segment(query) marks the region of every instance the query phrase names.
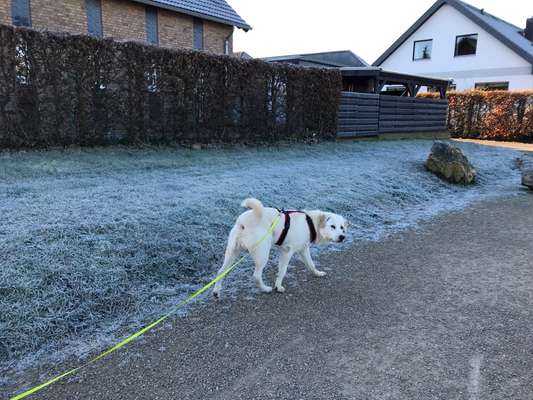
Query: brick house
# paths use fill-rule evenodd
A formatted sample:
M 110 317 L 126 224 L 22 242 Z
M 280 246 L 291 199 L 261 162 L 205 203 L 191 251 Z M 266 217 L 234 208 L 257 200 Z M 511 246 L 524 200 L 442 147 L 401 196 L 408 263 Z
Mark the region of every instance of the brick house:
M 0 0 L 0 24 L 8 24 L 31 27 L 35 29 L 76 34 L 88 34 L 98 37 L 127 41 L 139 41 L 164 47 L 203 50 L 217 54 L 231 54 L 233 47 L 233 33 L 235 26 L 246 31 L 251 28 L 233 9 L 225 0 Z

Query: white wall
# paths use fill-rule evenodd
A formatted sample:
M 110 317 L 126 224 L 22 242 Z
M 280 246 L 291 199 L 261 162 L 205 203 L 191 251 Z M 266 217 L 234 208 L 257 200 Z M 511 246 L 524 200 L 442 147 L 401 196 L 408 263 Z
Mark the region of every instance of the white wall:
M 510 89 L 533 88 L 533 68 L 531 64 L 451 6 L 445 4 L 423 25 L 391 55 L 380 65 L 383 69 L 402 72 L 454 79 L 458 90 L 463 90 L 473 88 L 476 82 L 510 82 Z M 477 53 L 473 55 L 454 57 L 456 35 L 478 33 Z M 413 45 L 415 40 L 433 39 L 431 60 L 413 60 Z

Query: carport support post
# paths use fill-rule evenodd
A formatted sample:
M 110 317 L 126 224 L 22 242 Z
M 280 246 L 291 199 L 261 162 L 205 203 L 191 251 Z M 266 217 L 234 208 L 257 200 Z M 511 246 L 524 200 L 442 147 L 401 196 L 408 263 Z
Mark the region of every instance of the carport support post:
M 374 93 L 379 95 L 385 85 L 386 81 L 380 80 L 376 78 L 375 80 L 374 78 Z
M 404 85 L 406 86 L 406 87 L 410 97 L 416 97 L 419 90 L 420 90 L 421 86 L 413 83 L 408 83 Z

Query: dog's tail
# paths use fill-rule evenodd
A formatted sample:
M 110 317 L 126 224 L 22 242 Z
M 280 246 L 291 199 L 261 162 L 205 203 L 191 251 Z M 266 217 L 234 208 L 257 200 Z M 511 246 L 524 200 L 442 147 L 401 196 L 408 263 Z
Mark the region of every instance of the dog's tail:
M 249 198 L 244 200 L 241 204 L 241 206 L 247 208 L 252 209 L 257 218 L 260 219 L 262 218 L 264 207 L 262 203 L 258 200 L 254 198 Z

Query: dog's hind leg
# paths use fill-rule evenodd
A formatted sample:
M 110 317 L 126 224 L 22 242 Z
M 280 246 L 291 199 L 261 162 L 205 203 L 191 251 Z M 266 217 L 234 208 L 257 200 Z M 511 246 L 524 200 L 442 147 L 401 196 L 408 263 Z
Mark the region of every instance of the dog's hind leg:
M 252 255 L 254 259 L 255 263 L 254 279 L 258 287 L 262 292 L 267 293 L 272 292 L 272 287 L 265 285 L 263 279 L 263 271 L 268 261 L 269 256 L 272 243 L 271 238 L 268 238 L 256 248 L 251 250 Z
M 285 292 L 285 288 L 281 285 L 286 274 L 289 263 L 294 253 L 294 251 L 290 248 L 287 250 L 283 250 L 280 256 L 278 268 L 278 272 L 275 284 L 276 290 L 281 293 Z
M 235 227 L 231 231 L 228 240 L 224 261 L 222 267 L 218 270 L 217 276 L 221 275 L 225 270 L 231 266 L 237 257 L 239 253 L 240 247 L 237 241 L 237 238 L 239 230 Z M 213 294 L 215 297 L 219 297 L 222 286 L 222 278 L 216 282 L 213 290 Z
M 302 260 L 310 272 L 311 272 L 316 276 L 321 277 L 326 275 L 326 272 L 318 270 L 315 265 L 311 257 L 310 250 L 309 246 L 307 248 L 303 250 L 299 253 L 302 259 Z

